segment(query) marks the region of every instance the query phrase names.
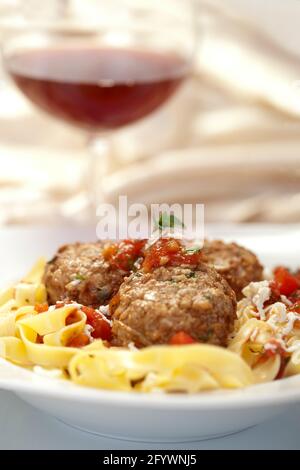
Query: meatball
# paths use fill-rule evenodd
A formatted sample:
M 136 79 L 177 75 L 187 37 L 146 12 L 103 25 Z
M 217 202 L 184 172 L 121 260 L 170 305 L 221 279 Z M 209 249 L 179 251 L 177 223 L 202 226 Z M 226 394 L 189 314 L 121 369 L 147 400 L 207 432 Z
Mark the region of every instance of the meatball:
M 120 346 L 125 346 L 132 342 L 138 347 L 142 347 L 154 344 L 167 344 L 172 336 L 178 332 L 183 331 L 193 337 L 196 341 L 223 346 L 227 346 L 227 339 L 233 328 L 234 321 L 236 317 L 236 299 L 235 294 L 226 281 L 214 269 L 202 264 L 195 269 L 180 267 L 161 267 L 150 273 L 137 272 L 126 278 L 117 295 L 111 303 L 111 312 L 113 320 L 113 344 Z
M 118 290 L 126 273 L 114 268 L 104 259 L 103 254 L 104 242 L 97 242 L 95 243 L 78 243 L 66 245 L 61 247 L 54 258 L 47 264 L 44 275 L 44 281 L 48 294 L 48 299 L 51 304 L 63 300 L 72 300 L 85 305 L 95 307 L 108 303 L 111 298 Z
M 225 243 L 222 241 L 216 240 L 210 241 L 206 240 L 202 252 L 203 262 L 216 269 L 218 273 L 224 277 L 235 292 L 238 300 L 242 299 L 242 292 L 243 288 L 253 281 L 258 281 L 262 280 L 263 274 L 263 268 L 255 254 L 243 247 L 235 243 Z

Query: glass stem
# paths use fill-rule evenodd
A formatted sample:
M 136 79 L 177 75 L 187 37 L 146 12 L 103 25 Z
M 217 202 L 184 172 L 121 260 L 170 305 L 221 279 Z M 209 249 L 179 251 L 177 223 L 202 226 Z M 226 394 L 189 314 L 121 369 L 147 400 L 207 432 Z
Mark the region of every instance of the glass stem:
M 98 205 L 105 200 L 104 191 L 105 178 L 109 173 L 111 152 L 109 136 L 108 134 L 91 136 L 88 143 L 89 151 L 89 159 L 87 175 L 87 192 L 89 199 L 91 215 L 93 219 L 95 219 Z

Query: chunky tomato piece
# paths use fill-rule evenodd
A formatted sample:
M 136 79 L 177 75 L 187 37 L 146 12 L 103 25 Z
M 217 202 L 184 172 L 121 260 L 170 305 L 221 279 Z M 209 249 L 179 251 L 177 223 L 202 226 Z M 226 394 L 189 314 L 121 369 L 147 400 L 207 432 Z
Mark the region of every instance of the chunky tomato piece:
M 47 311 L 48 311 L 49 307 L 47 303 L 42 303 L 44 304 L 36 304 L 34 308 L 34 310 L 38 313 L 43 313 Z
M 103 255 L 106 261 L 108 261 L 111 266 L 115 268 L 123 271 L 128 272 L 132 270 L 135 262 L 141 257 L 143 256 L 143 250 L 146 244 L 146 240 L 122 240 L 120 243 L 107 245 L 103 251 Z
M 161 238 L 146 251 L 144 261 L 142 267 L 145 272 L 151 272 L 152 270 L 161 266 L 172 266 L 191 265 L 196 266 L 201 261 L 201 252 L 197 249 L 187 250 L 182 244 L 180 240 L 172 238 Z
M 78 322 L 79 318 L 78 314 L 78 310 L 77 308 L 73 308 L 75 309 L 71 311 L 66 319 L 66 325 L 70 325 L 75 323 Z
M 191 336 L 183 331 L 180 331 L 172 336 L 168 343 L 171 345 L 182 345 L 193 344 L 197 342 L 197 341 L 192 338 Z
M 66 304 L 65 302 L 61 301 L 57 301 L 55 305 L 55 309 L 63 308 Z
M 43 341 L 43 336 L 41 335 L 37 335 L 36 339 L 36 343 L 39 344 L 43 344 L 44 340 Z
M 285 349 L 282 346 L 279 341 L 278 341 L 274 338 L 275 339 L 271 339 L 268 343 L 272 345 L 274 347 L 266 349 L 263 353 L 258 359 L 254 366 L 257 366 L 263 364 L 270 359 L 277 355 L 280 355 L 280 368 L 276 377 L 275 380 L 282 378 L 284 373 L 285 368 L 289 355 Z
M 297 313 L 300 314 L 300 301 L 297 302 L 292 306 L 289 308 L 289 310 Z M 299 322 L 299 320 L 295 320 L 297 321 L 295 323 Z M 300 324 L 299 325 L 300 327 Z
M 275 339 L 271 339 L 271 340 L 267 342 L 273 346 L 273 347 L 266 350 L 265 351 L 263 355 L 264 357 L 268 359 L 278 354 L 282 357 L 285 358 L 289 355 L 288 354 L 282 346 L 280 342 Z
M 287 358 L 283 357 L 281 357 L 281 362 L 279 370 L 277 376 L 276 375 L 275 380 L 279 380 L 283 378 L 284 376 L 285 369 L 288 361 Z
M 89 344 L 90 342 L 90 340 L 88 336 L 84 333 L 80 333 L 80 334 L 71 339 L 68 344 L 69 347 L 80 348 L 85 346 Z
M 86 314 L 87 318 L 87 324 L 93 327 L 93 332 L 91 333 L 92 337 L 96 339 L 100 339 L 108 341 L 111 339 L 111 326 L 107 319 L 99 312 L 92 308 L 88 307 L 82 307 L 81 310 Z
M 279 267 L 275 269 L 274 274 L 274 282 L 276 287 L 279 291 L 281 295 L 289 296 L 290 295 L 300 287 L 300 282 L 297 277 L 291 274 L 286 268 L 282 267 Z

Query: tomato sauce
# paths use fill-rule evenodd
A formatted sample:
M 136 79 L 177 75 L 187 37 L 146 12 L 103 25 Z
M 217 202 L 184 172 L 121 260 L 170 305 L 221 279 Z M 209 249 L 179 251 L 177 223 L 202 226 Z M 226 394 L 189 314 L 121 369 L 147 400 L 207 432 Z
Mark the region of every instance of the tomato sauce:
M 188 251 L 182 244 L 180 240 L 169 238 L 161 238 L 154 244 L 147 249 L 142 267 L 145 272 L 150 272 L 154 269 L 163 266 L 197 266 L 201 260 L 201 255 L 200 250 L 196 250 Z
M 47 312 L 49 308 L 48 303 L 44 303 L 42 304 L 37 304 L 35 305 L 34 310 L 38 313 L 43 313 Z
M 193 339 L 190 335 L 183 331 L 180 331 L 172 336 L 168 343 L 171 345 L 184 345 L 197 343 L 197 341 Z
M 282 295 L 288 296 L 292 294 L 300 288 L 300 282 L 297 276 L 293 275 L 289 270 L 284 267 L 280 266 L 274 270 L 274 280 L 271 287 Z
M 93 330 L 91 334 L 93 338 L 98 339 L 107 340 L 105 341 L 110 341 L 111 337 L 111 326 L 108 320 L 99 312 L 89 307 L 82 307 L 81 310 L 86 314 L 87 318 L 87 324 L 92 326 Z
M 144 248 L 147 240 L 124 240 L 119 243 L 107 245 L 104 249 L 103 254 L 105 260 L 109 262 L 110 265 L 116 269 L 119 269 L 126 272 L 130 272 L 133 268 L 136 261 L 143 256 Z
M 281 300 L 282 295 L 286 297 L 293 304 L 287 308 L 288 310 L 293 312 L 300 313 L 300 279 L 298 273 L 294 274 L 288 269 L 282 266 L 278 266 L 274 271 L 274 279 L 270 283 L 271 292 L 271 296 L 266 305 L 274 303 Z
M 80 333 L 69 341 L 68 346 L 69 347 L 80 348 L 86 346 L 90 343 L 90 340 L 88 336 L 84 333 Z
M 264 357 L 267 359 L 271 358 L 278 354 L 283 358 L 285 358 L 289 355 L 288 354 L 280 343 L 281 342 L 277 341 L 274 337 L 274 339 L 271 339 L 268 343 L 272 345 L 273 347 L 264 351 L 263 357 Z

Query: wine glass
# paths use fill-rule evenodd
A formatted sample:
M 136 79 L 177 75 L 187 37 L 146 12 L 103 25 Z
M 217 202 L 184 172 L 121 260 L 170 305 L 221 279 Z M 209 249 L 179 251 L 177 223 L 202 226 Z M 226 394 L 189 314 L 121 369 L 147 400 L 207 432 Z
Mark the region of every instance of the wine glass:
M 23 17 L 18 27 L 9 32 L 3 40 L 3 54 L 5 66 L 16 85 L 33 104 L 53 117 L 77 127 L 87 133 L 90 147 L 90 159 L 87 186 L 93 210 L 102 197 L 103 178 L 112 164 L 112 157 L 109 151 L 109 135 L 119 129 L 144 118 L 158 109 L 170 99 L 190 74 L 196 44 L 195 9 L 194 0 L 91 0 L 87 2 L 80 0 L 48 0 L 48 4 L 62 4 L 60 17 L 45 14 L 48 10 L 35 8 L 31 15 L 29 8 L 31 3 L 26 2 L 26 9 L 19 9 Z

